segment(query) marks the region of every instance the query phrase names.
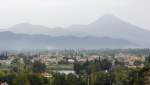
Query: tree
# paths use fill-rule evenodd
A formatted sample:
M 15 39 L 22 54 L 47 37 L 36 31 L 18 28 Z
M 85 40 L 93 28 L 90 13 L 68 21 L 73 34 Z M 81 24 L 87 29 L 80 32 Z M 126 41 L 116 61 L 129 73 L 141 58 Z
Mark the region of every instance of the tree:
M 67 85 L 79 85 L 79 84 L 81 80 L 78 80 L 77 76 L 73 74 L 68 74 L 67 77 L 67 82 L 66 80 Z
M 28 77 L 29 80 L 31 85 L 45 85 L 44 82 L 43 77 L 37 74 L 30 74 Z
M 66 75 L 64 74 L 59 73 L 55 73 L 54 75 L 53 73 L 54 81 L 53 79 L 53 84 L 51 85 L 66 85 Z
M 35 61 L 33 64 L 32 71 L 36 73 L 39 73 L 47 71 L 46 70 L 46 65 L 45 64 L 38 61 Z
M 11 85 L 30 85 L 29 81 L 28 80 L 27 74 L 23 73 L 18 73 L 13 79 L 13 81 Z
M 128 73 L 126 68 L 122 67 L 119 66 L 118 68 L 117 66 L 116 70 L 115 68 L 111 74 L 113 78 L 113 85 L 127 85 L 128 81 Z
M 4 81 L 4 77 L 6 76 L 6 73 L 2 71 L 0 71 L 0 82 Z
M 129 69 L 128 71 L 129 73 L 128 74 L 129 84 L 132 85 L 143 85 L 144 83 L 144 73 L 143 69 L 139 68 L 135 68 L 133 69 Z
M 74 70 L 76 74 L 80 74 L 80 68 L 81 70 L 80 66 L 80 63 L 79 62 L 75 62 L 74 65 Z
M 24 65 L 21 61 L 20 58 L 16 58 L 18 57 L 14 58 L 14 59 L 11 63 L 11 71 L 16 72 L 24 71 Z
M 143 68 L 147 69 L 150 69 L 150 55 L 146 57 L 145 62 L 145 67 Z
M 91 74 L 89 80 L 90 78 L 89 82 L 90 80 L 89 85 L 112 85 L 112 77 L 111 73 L 102 71 L 98 72 L 96 72 Z
M 112 62 L 107 59 L 104 59 L 100 61 L 100 65 L 102 70 L 110 70 L 112 66 Z

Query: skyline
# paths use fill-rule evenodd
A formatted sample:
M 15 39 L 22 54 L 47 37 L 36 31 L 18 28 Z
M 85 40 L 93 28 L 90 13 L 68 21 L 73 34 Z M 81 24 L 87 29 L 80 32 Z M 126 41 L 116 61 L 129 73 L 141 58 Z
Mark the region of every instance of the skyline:
M 143 28 L 150 30 L 150 26 L 149 24 L 150 20 L 149 15 L 150 17 L 150 13 L 148 10 L 150 7 L 149 5 L 150 1 L 146 0 L 125 0 L 127 1 L 122 0 L 118 1 L 119 0 L 91 0 L 81 0 L 83 1 L 77 0 L 29 0 L 14 0 L 12 1 L 8 0 L 4 0 L 6 1 L 1 0 L 0 7 L 1 14 L 0 18 L 0 28 L 5 28 L 10 27 L 13 25 L 21 23 L 26 22 L 37 25 L 43 25 L 51 28 L 56 27 L 67 27 L 76 24 L 88 24 L 96 20 L 102 16 L 106 14 L 111 14 L 116 16 L 122 19 L 123 20 L 140 27 Z

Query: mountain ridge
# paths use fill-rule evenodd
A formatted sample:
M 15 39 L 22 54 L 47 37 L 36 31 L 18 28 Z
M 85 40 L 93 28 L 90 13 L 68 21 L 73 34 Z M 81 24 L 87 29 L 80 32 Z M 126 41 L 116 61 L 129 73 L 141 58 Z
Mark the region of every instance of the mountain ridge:
M 0 46 L 0 50 L 5 49 L 10 49 L 14 50 L 23 49 L 69 49 L 73 48 L 88 49 L 92 49 L 109 48 L 125 48 L 138 46 L 136 44 L 126 40 L 122 39 L 118 39 L 102 37 L 91 37 L 93 36 L 88 37 L 84 37 L 68 36 L 61 36 L 55 37 L 47 35 L 40 35 L 36 34 L 34 35 L 22 34 L 18 34 L 8 31 L 4 32 L 0 32 L 0 42 L 1 42 Z
M 148 36 L 150 36 L 150 31 L 146 30 L 143 29 L 129 23 L 125 21 L 124 21 L 117 17 L 112 15 L 104 15 L 104 16 L 100 18 L 93 22 L 86 25 L 73 25 L 67 28 L 49 28 L 45 26 L 37 25 L 33 25 L 29 23 L 24 23 L 15 25 L 7 29 L 9 30 L 6 31 L 10 31 L 16 33 L 22 34 L 37 35 L 46 35 L 54 37 L 74 36 L 79 38 L 83 38 L 87 36 L 92 36 L 100 38 L 105 37 L 107 37 L 115 39 L 122 39 L 133 43 L 136 44 L 141 47 L 146 47 L 150 48 L 150 39 L 149 41 Z

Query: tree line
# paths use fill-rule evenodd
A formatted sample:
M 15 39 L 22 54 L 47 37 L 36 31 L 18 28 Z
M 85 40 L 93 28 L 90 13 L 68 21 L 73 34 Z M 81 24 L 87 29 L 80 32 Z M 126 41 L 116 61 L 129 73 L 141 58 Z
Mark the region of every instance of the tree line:
M 128 68 L 122 65 L 117 63 L 115 66 L 113 65 L 111 60 L 107 59 L 97 59 L 93 61 L 80 62 L 76 62 L 74 65 L 74 68 L 75 74 L 65 74 L 61 73 L 51 72 L 47 70 L 46 65 L 38 61 L 35 61 L 32 65 L 28 66 L 28 64 L 27 60 L 25 64 L 22 64 L 17 58 L 11 63 L 12 65 L 10 70 L 1 70 L 0 73 L 0 82 L 7 82 L 8 84 L 9 85 L 149 85 L 150 83 L 150 55 L 148 58 L 147 56 L 144 64 L 145 64 L 144 68 Z M 44 72 L 48 72 L 50 76 L 51 77 L 46 77 L 40 74 Z

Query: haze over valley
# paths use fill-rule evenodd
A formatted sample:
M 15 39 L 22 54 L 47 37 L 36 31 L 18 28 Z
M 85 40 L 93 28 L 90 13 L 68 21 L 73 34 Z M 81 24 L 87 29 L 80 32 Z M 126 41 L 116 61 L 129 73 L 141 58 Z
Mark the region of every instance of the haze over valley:
M 1 45 L 0 44 L 1 49 L 56 49 L 75 48 L 89 49 L 108 48 L 146 48 L 150 46 L 150 41 L 147 36 L 150 36 L 150 31 L 140 28 L 125 21 L 124 21 L 117 17 L 109 14 L 106 14 L 95 21 L 86 25 L 73 25 L 66 28 L 59 27 L 55 28 L 50 28 L 45 26 L 39 25 L 33 25 L 29 23 L 23 23 L 17 24 L 1 31 L 0 33 L 0 37 Z

